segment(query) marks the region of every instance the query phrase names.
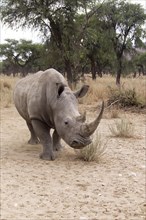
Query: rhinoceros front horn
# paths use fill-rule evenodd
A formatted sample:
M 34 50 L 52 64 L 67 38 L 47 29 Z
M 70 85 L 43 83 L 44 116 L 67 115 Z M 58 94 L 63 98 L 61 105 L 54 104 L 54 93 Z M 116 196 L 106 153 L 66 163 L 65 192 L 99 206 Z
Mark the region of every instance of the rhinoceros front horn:
M 102 106 L 99 114 L 96 119 L 92 122 L 83 124 L 81 129 L 84 136 L 88 137 L 93 134 L 99 124 L 102 117 L 103 112 L 104 108 L 104 100 L 102 103 Z

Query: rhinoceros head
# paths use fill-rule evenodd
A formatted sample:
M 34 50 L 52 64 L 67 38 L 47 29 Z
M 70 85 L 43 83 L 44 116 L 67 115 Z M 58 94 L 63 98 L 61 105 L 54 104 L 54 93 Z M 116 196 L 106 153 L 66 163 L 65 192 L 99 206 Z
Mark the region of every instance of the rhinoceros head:
M 61 138 L 70 146 L 76 149 L 80 149 L 86 146 L 91 143 L 91 141 L 90 136 L 93 134 L 97 127 L 101 119 L 103 113 L 104 107 L 104 103 L 102 103 L 102 107 L 100 112 L 96 119 L 90 123 L 86 123 L 85 120 L 86 120 L 85 115 L 86 114 L 82 115 L 81 116 L 78 110 L 78 103 L 77 98 L 79 97 L 83 97 L 86 93 L 88 90 L 89 86 L 85 85 L 79 90 L 76 92 L 72 92 L 69 87 L 63 85 L 59 85 L 58 88 L 57 102 L 56 109 L 54 117 L 55 126 L 58 133 Z

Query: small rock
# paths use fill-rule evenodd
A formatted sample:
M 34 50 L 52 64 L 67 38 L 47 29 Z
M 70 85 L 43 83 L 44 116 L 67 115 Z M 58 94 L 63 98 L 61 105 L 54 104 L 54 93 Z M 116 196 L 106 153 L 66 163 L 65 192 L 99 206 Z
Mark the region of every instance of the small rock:
M 88 218 L 86 217 L 80 217 L 80 220 L 88 220 Z
M 129 176 L 135 176 L 136 178 L 136 173 L 135 172 L 131 172 L 130 174 L 129 172 Z

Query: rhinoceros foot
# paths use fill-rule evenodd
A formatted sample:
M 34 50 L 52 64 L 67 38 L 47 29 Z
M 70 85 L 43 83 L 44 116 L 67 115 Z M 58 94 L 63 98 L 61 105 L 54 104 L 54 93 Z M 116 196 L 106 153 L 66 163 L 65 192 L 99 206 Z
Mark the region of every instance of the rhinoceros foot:
M 55 160 L 55 158 L 54 154 L 51 154 L 51 155 L 48 153 L 41 153 L 40 156 L 41 159 L 50 161 Z
M 40 143 L 41 142 L 37 139 L 33 139 L 31 138 L 28 142 L 28 144 L 35 145 Z

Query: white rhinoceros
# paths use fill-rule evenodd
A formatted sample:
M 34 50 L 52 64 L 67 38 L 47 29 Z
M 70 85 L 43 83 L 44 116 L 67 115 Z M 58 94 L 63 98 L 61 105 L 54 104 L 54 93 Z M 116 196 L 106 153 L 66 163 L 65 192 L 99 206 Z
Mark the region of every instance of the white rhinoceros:
M 49 69 L 45 71 L 40 71 L 35 74 L 31 75 L 19 80 L 15 87 L 14 92 L 14 102 L 17 109 L 20 115 L 25 119 L 31 134 L 31 139 L 27 142 L 31 144 L 35 144 L 40 141 L 43 146 L 43 151 L 39 158 L 46 160 L 53 160 L 55 159 L 53 151 L 58 150 L 61 146 L 60 141 L 61 137 L 69 146 L 78 149 L 82 148 L 91 143 L 90 137 L 96 129 L 101 119 L 104 107 L 104 102 L 98 116 L 93 122 L 89 123 L 84 122 L 84 117 L 81 116 L 78 110 L 78 105 L 77 98 L 85 95 L 88 90 L 89 86 L 85 85 L 79 90 L 73 93 L 70 88 L 69 88 L 65 79 L 59 72 L 54 69 Z M 55 129 L 51 138 L 50 131 L 51 128 Z

